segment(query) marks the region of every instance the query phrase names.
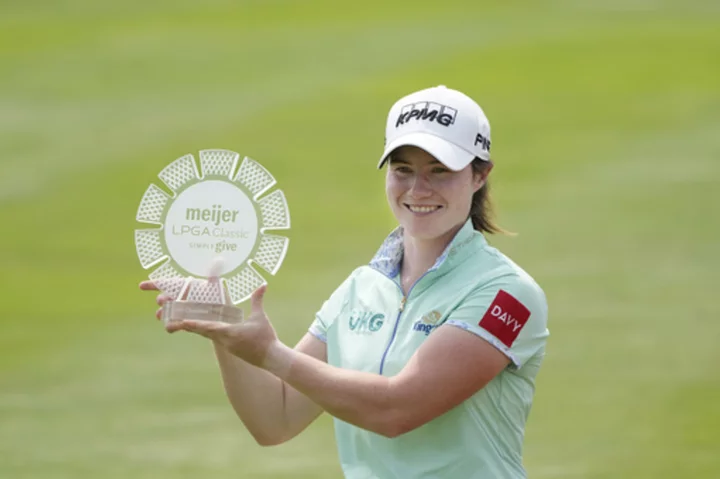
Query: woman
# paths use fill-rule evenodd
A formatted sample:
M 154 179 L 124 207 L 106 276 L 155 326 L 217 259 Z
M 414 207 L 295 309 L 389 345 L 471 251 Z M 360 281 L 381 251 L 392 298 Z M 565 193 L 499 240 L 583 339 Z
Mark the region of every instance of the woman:
M 241 420 L 260 445 L 280 444 L 301 433 L 323 410 L 333 415 L 341 464 L 347 479 L 381 478 L 525 478 L 521 453 L 524 431 L 547 338 L 547 304 L 542 290 L 527 273 L 486 242 L 483 234 L 500 232 L 490 216 L 487 179 L 493 165 L 490 160 L 490 126 L 481 108 L 463 93 L 441 86 L 416 92 L 399 100 L 389 112 L 386 131 L 386 146 L 378 168 L 386 167 L 386 194 L 399 227 L 389 235 L 369 265 L 356 268 L 323 305 L 306 335 L 293 350 L 279 341 L 263 309 L 264 286 L 253 294 L 250 316 L 242 324 L 229 324 L 187 320 L 167 325 L 168 332 L 183 330 L 213 339 L 228 398 Z M 142 289 L 154 289 L 151 282 L 143 282 Z M 159 304 L 169 299 L 160 295 Z

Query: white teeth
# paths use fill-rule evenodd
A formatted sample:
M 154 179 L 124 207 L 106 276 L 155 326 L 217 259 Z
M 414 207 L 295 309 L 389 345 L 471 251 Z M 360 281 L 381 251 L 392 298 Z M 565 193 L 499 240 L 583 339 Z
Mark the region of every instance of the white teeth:
M 439 208 L 438 206 L 418 206 L 408 205 L 408 207 L 412 212 L 419 213 L 429 213 Z

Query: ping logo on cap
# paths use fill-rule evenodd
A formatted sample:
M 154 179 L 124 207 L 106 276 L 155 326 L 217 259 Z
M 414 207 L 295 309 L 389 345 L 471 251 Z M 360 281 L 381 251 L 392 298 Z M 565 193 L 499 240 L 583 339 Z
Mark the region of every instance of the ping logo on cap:
M 480 133 L 479 132 L 476 136 L 474 144 L 475 146 L 480 145 L 482 149 L 489 152 L 491 146 L 491 142 L 487 137 Z
M 396 128 L 401 126 L 413 120 L 420 121 L 426 121 L 435 122 L 446 127 L 454 123 L 457 115 L 457 110 L 441 104 L 430 102 L 419 102 L 403 106 L 395 124 Z

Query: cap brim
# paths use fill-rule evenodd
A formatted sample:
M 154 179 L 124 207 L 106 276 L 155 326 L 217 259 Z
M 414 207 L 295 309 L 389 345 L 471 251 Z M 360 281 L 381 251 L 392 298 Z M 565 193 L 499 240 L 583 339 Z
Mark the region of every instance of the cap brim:
M 414 146 L 424 150 L 450 169 L 456 171 L 462 170 L 473 161 L 475 155 L 439 137 L 429 133 L 423 132 L 413 132 L 395 139 L 387 145 L 381 158 L 378 165 L 378 169 L 384 165 L 389 155 L 396 149 L 403 146 Z

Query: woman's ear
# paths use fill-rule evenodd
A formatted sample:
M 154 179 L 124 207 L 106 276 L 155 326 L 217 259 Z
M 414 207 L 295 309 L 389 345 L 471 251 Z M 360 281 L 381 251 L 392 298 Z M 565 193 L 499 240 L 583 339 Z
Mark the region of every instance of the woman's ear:
M 477 169 L 473 167 L 473 187 L 475 193 L 484 186 L 491 171 L 494 165 L 491 161 L 487 161 L 482 167 Z

